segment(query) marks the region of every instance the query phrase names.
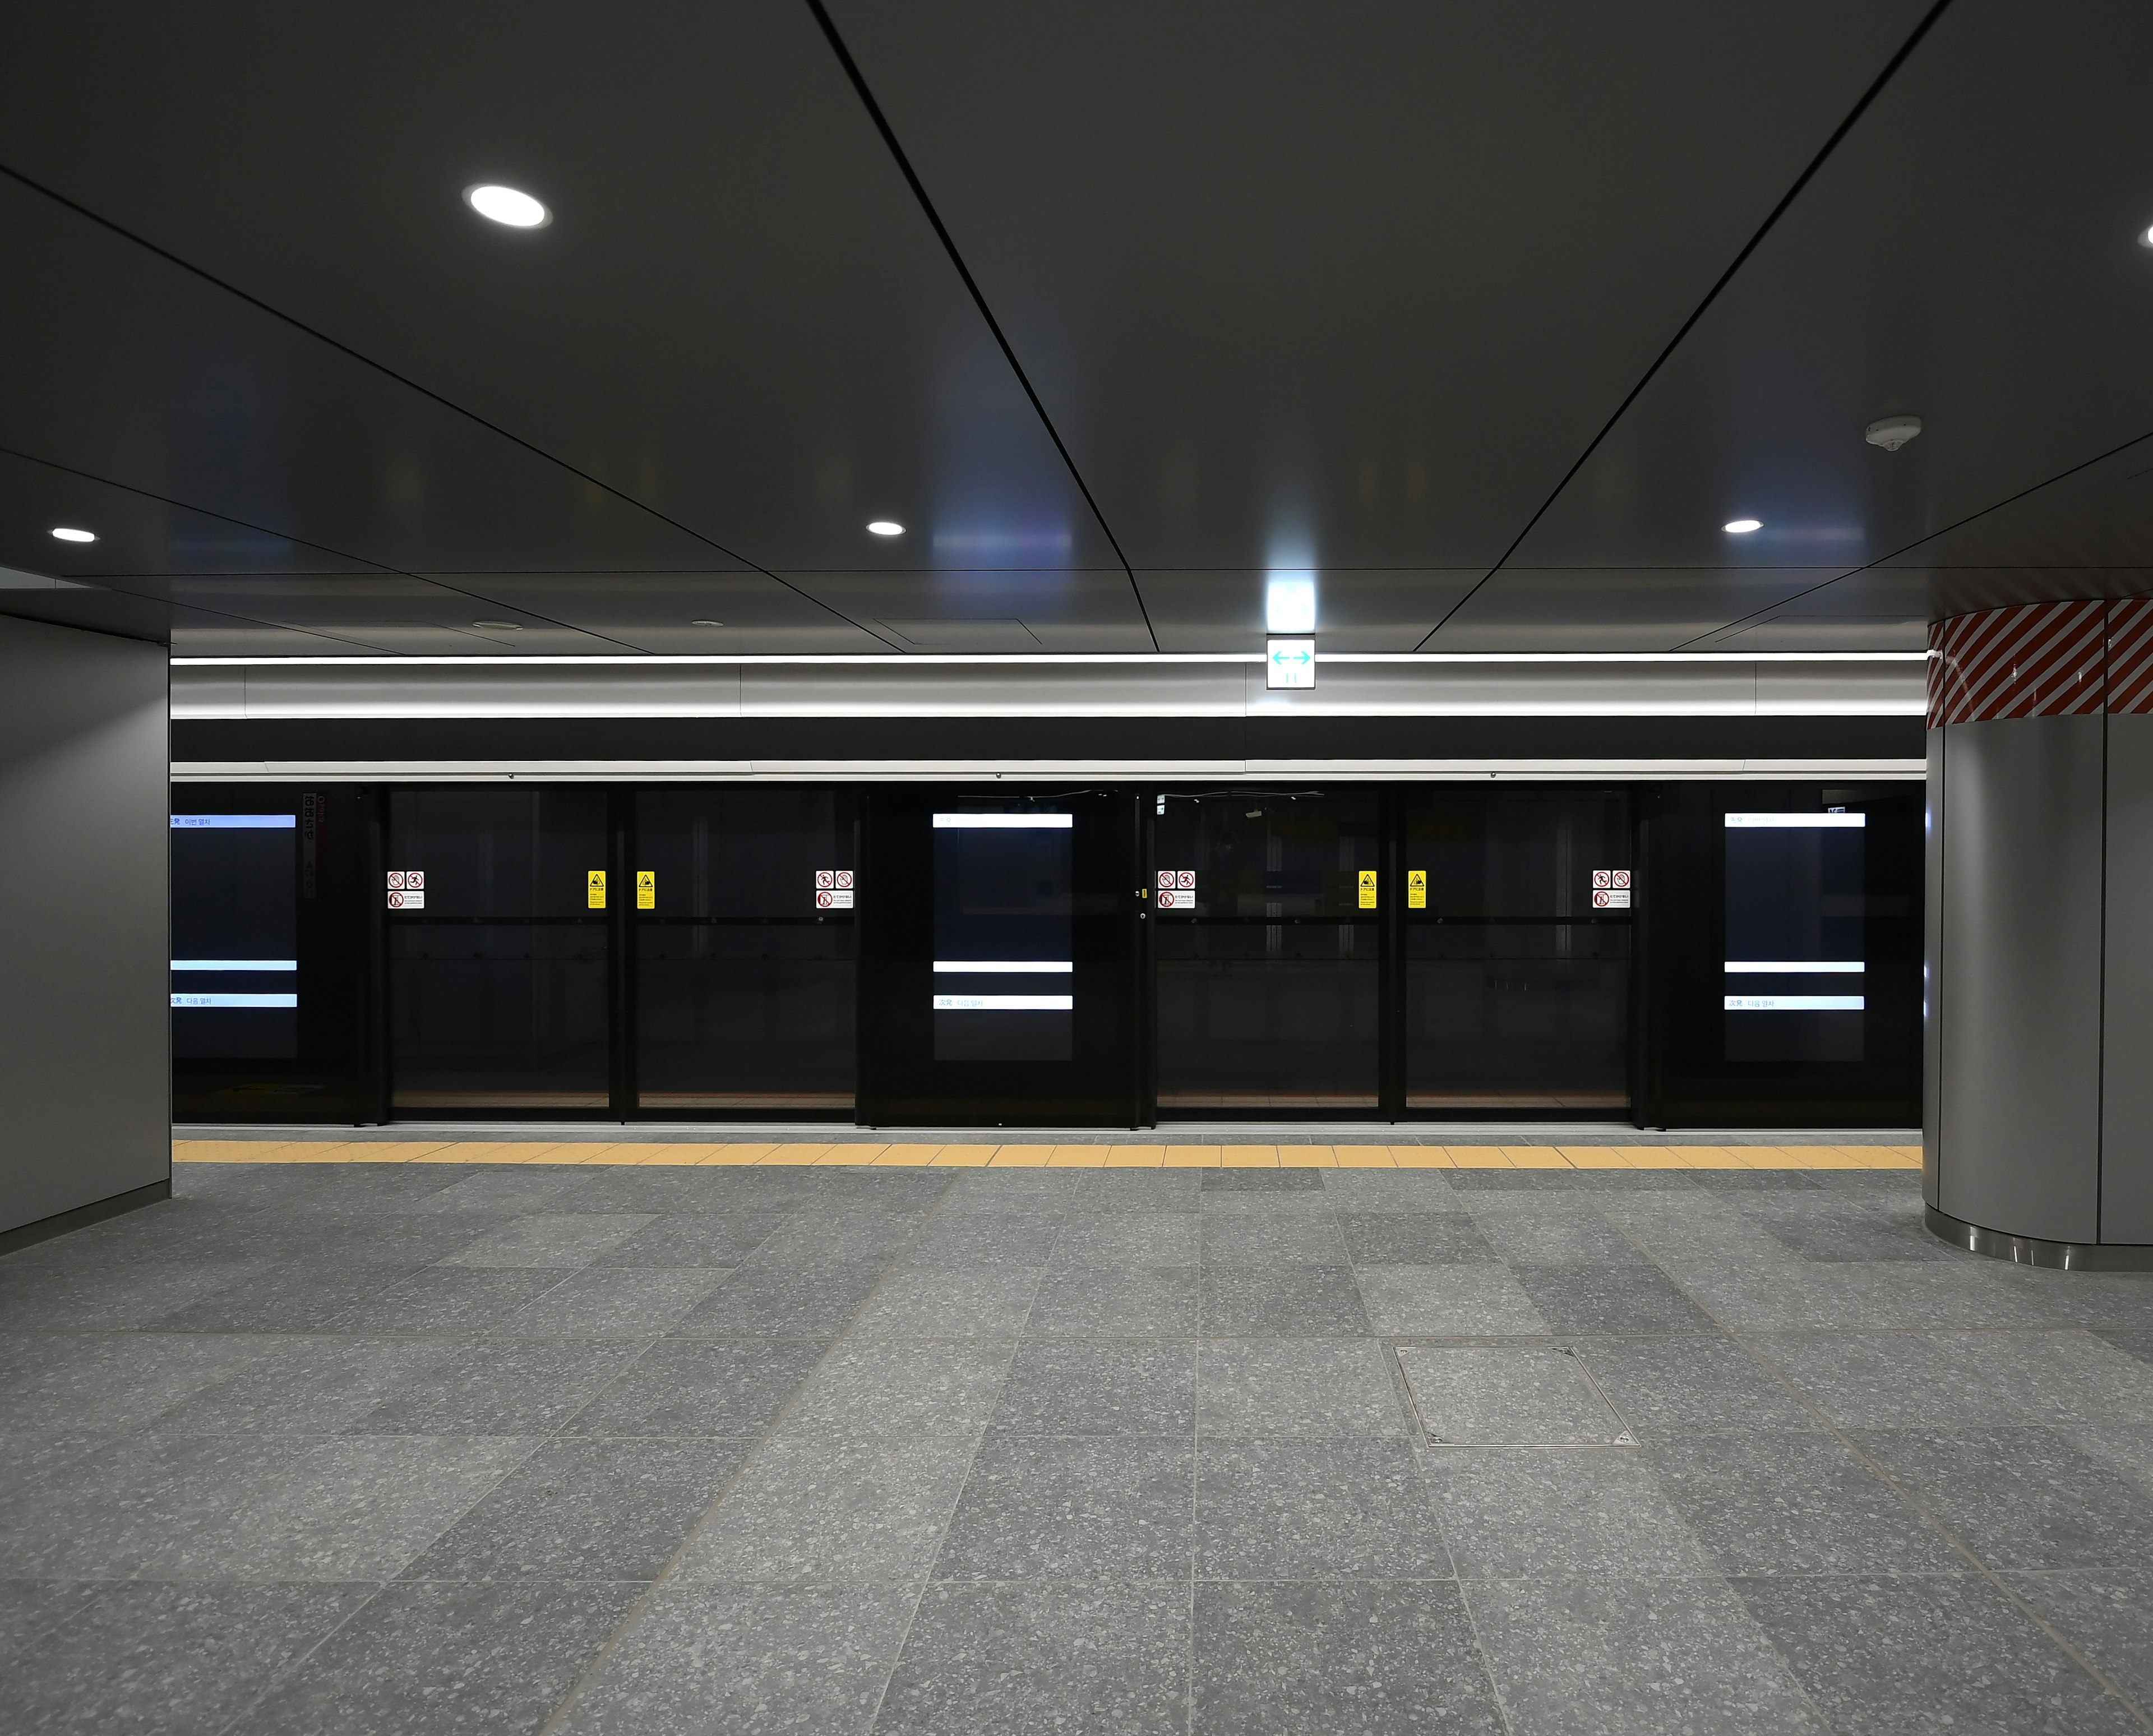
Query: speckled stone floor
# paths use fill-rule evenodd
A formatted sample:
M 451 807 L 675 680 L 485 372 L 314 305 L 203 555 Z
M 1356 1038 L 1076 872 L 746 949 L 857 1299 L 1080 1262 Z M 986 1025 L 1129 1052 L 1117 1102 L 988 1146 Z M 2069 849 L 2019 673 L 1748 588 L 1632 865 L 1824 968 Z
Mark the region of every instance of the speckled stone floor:
M 1917 1175 L 1896 1171 L 516 1166 L 417 1163 L 182 1164 L 174 1199 L 0 1260 L 0 1729 L 260 1733 L 1212 1732 L 2100 1732 L 2142 1729 L 2153 1700 L 2153 1279 L 2014 1269 L 1952 1250 L 1921 1229 Z

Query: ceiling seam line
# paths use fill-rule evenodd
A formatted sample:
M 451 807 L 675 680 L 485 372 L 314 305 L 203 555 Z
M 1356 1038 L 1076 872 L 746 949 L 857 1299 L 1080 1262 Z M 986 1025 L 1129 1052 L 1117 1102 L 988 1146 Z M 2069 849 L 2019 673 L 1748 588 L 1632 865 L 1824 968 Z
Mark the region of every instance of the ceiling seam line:
M 1 175 L 415 394 L 723 555 L 758 573 L 894 650 L 904 649 L 817 597 L 786 580 L 781 574 L 740 554 L 715 540 L 391 368 L 8 165 L 0 162 Z
M 1487 583 L 1500 572 L 1692 331 L 1867 110 L 1952 2 L 1936 0 L 1730 262 L 1487 573 L 1455 601 L 1414 649 L 1423 649 Z
M 491 597 L 483 597 L 456 585 L 442 583 L 439 579 L 359 556 L 310 539 L 288 537 L 280 531 L 190 504 L 73 466 L 59 463 L 8 447 L 0 447 L 0 454 L 179 510 L 212 518 L 265 536 L 274 537 L 344 559 L 361 562 L 380 575 L 405 577 L 486 604 L 516 611 L 565 630 L 582 633 L 620 646 L 624 650 L 638 654 L 647 654 L 641 649 L 607 634 L 568 623 L 516 604 L 494 604 Z M 204 613 L 223 614 L 236 621 L 252 621 L 257 626 L 272 629 L 313 631 L 220 609 L 204 609 Z M 157 603 L 161 599 L 141 597 L 138 593 L 120 590 L 109 578 L 101 588 L 146 602 Z M 161 598 L 163 607 L 198 608 L 200 604 L 176 603 Z M 255 575 L 240 574 L 172 575 L 206 577 L 217 576 L 247 578 Z M 329 634 L 320 636 L 335 638 L 341 635 Z M 457 575 L 483 578 L 489 575 Z M 328 575 L 296 575 L 301 577 Z
M 842 36 L 821 0 L 805 0 L 831 48 L 1012 372 L 1124 571 L 1154 650 L 1161 649 L 1132 565 L 981 290 Z
M 1774 609 L 1865 573 L 1875 571 L 1931 542 L 1973 524 L 1991 513 L 1999 512 L 2095 466 L 2100 465 L 2153 438 L 2153 432 L 2134 437 L 1993 503 L 1821 583 L 1797 592 L 1766 608 Z M 1711 630 L 1715 634 L 1748 624 L 1765 611 L 1762 608 Z M 1700 634 L 1672 649 L 1679 651 L 1712 634 Z M 2144 571 L 2143 568 L 2120 566 L 2092 570 Z M 2087 563 L 2073 563 L 2073 569 L 2040 568 L 2036 570 L 2087 570 Z

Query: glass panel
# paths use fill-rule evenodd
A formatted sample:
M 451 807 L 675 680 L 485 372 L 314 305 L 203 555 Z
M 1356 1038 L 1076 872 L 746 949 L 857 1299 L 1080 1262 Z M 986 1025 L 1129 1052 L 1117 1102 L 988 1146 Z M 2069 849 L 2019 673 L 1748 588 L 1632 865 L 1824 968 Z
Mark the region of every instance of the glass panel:
M 398 1108 L 604 1107 L 609 1103 L 607 1026 L 608 949 L 608 914 L 588 905 L 588 876 L 606 864 L 606 796 L 601 789 L 552 787 L 545 789 L 399 791 L 391 798 L 388 868 L 425 874 L 425 908 L 389 914 L 394 1102 Z
M 635 858 L 650 901 L 636 908 L 639 1105 L 658 1111 L 789 1109 L 826 1114 L 849 1112 L 854 1092 L 855 949 L 849 888 L 836 884 L 853 872 L 851 798 L 830 790 L 718 789 L 641 791 L 636 801 Z
M 1631 932 L 1626 927 L 1560 924 L 1415 924 L 1408 929 L 1407 1107 L 1442 1109 L 1611 1110 L 1627 1106 L 1626 1046 Z
M 1158 1102 L 1163 1113 L 1199 1108 L 1362 1108 L 1377 1105 L 1378 929 L 1374 905 L 1363 905 L 1361 875 L 1377 869 L 1379 818 L 1374 797 L 1168 797 L 1157 827 L 1156 865 L 1177 878 L 1175 905 L 1161 909 L 1154 941 L 1158 981 Z

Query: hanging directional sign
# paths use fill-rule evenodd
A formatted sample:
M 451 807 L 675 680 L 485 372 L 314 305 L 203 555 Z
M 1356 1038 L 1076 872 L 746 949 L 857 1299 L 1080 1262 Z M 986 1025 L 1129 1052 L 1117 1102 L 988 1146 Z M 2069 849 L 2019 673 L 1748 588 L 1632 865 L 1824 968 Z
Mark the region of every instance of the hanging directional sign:
M 1271 689 L 1312 689 L 1315 685 L 1316 642 L 1310 639 L 1274 639 L 1267 641 L 1267 686 Z

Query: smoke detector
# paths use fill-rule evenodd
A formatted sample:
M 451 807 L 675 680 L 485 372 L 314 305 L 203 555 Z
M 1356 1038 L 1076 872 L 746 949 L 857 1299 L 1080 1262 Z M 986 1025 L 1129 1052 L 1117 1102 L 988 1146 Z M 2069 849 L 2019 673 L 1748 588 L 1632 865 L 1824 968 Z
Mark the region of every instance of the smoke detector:
M 1888 416 L 1870 424 L 1865 430 L 1865 441 L 1889 451 L 1895 451 L 1921 433 L 1923 424 L 1919 417 L 1910 415 Z

